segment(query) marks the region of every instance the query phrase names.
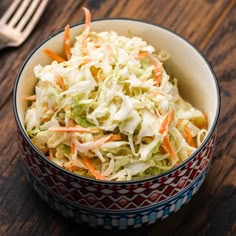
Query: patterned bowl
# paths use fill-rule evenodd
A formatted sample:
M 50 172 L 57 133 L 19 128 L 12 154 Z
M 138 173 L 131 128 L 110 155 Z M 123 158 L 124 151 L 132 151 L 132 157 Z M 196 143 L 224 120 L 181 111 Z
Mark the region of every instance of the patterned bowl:
M 158 49 L 164 49 L 171 57 L 166 66 L 167 71 L 174 74 L 179 79 L 180 93 L 195 106 L 207 113 L 209 118 L 209 132 L 201 146 L 184 162 L 172 169 L 161 174 L 140 180 L 123 182 L 105 181 L 99 181 L 76 175 L 61 168 L 48 159 L 33 145 L 24 128 L 24 113 L 27 103 L 21 98 L 30 95 L 36 82 L 33 73 L 33 67 L 39 63 L 44 65 L 51 62 L 41 51 L 45 48 L 49 48 L 59 54 L 62 50 L 63 30 L 53 35 L 38 46 L 28 57 L 21 67 L 14 86 L 13 103 L 15 117 L 18 130 L 21 157 L 25 173 L 33 187 L 40 197 L 56 210 L 66 217 L 72 218 L 79 223 L 86 223 L 92 227 L 96 227 L 125 229 L 153 223 L 159 219 L 163 219 L 180 209 L 183 204 L 187 203 L 198 190 L 205 178 L 209 169 L 216 136 L 216 128 L 219 115 L 220 103 L 219 87 L 215 76 L 206 59 L 190 44 L 178 35 L 162 27 L 148 23 L 130 19 L 103 19 L 92 22 L 92 29 L 98 31 L 105 31 L 114 30 L 118 33 L 127 36 L 131 34 L 141 37 Z M 81 32 L 84 24 L 78 24 L 71 27 L 71 36 L 73 37 Z

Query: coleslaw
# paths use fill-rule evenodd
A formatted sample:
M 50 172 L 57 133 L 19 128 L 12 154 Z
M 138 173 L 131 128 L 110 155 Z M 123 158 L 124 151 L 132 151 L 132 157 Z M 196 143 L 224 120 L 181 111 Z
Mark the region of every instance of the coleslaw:
M 28 105 L 25 116 L 25 128 L 34 145 L 53 162 L 67 170 L 80 175 L 101 180 L 123 181 L 137 179 L 159 174 L 172 168 L 188 158 L 200 145 L 207 133 L 207 115 L 195 108 L 181 97 L 178 90 L 178 80 L 169 76 L 164 68 L 164 64 L 169 56 L 163 51 L 157 52 L 154 47 L 138 37 L 128 37 L 119 35 L 115 32 L 95 32 L 90 30 L 90 12 L 85 7 L 86 23 L 83 32 L 76 37 L 72 48 L 69 43 L 70 32 L 69 25 L 65 29 L 64 44 L 66 59 L 54 54 L 49 48 L 44 52 L 54 60 L 47 66 L 36 65 L 33 72 L 38 80 L 33 96 L 27 97 Z

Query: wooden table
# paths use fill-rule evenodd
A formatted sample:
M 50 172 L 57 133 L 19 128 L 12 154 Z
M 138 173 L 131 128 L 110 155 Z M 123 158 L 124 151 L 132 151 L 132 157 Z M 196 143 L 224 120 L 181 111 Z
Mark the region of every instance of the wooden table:
M 0 132 L 1 136 L 0 141 L 0 235 L 84 235 L 88 234 L 101 235 L 144 235 L 148 236 L 167 235 L 236 235 L 236 118 L 236 100 L 235 96 L 236 88 L 236 9 L 235 0 L 169 0 L 82 0 L 51 0 L 45 12 L 34 31 L 26 42 L 18 48 L 8 48 L 0 51 Z M 23 175 L 18 153 L 16 129 L 12 108 L 12 93 L 14 81 L 20 66 L 30 51 L 44 39 L 54 32 L 64 27 L 67 23 L 71 24 L 82 21 L 84 16 L 81 6 L 87 6 L 91 11 L 93 19 L 105 17 L 128 17 L 145 20 L 162 25 L 180 34 L 201 50 L 211 63 L 220 83 L 222 103 L 218 132 L 218 136 L 211 169 L 207 178 L 200 190 L 186 206 L 176 213 L 168 218 L 155 224 L 137 229 L 121 232 L 115 232 L 91 229 L 86 226 L 77 225 L 71 221 L 65 219 L 53 211 L 44 203 L 39 198 L 31 188 Z M 0 0 L 0 14 L 2 15 L 10 4 L 11 0 Z

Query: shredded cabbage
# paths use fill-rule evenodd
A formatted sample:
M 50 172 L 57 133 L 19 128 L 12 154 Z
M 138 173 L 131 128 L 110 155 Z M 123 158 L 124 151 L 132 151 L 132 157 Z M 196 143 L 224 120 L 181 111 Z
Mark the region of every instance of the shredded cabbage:
M 85 37 L 85 32 L 75 37 L 75 42 L 71 50 L 71 58 L 64 62 L 54 61 L 50 64 L 45 66 L 37 65 L 34 69 L 34 73 L 38 80 L 35 89 L 36 100 L 29 103 L 25 117 L 25 127 L 34 145 L 50 159 L 58 165 L 77 174 L 93 178 L 119 181 L 123 181 L 142 178 L 161 173 L 177 165 L 190 156 L 202 142 L 207 133 L 207 120 L 205 114 L 181 98 L 178 90 L 176 78 L 171 78 L 165 70 L 163 65 L 169 57 L 165 51 L 156 52 L 153 46 L 149 45 L 139 37 L 129 37 L 121 36 L 114 32 L 91 32 Z M 58 80 L 58 75 L 63 81 L 63 87 Z M 86 38 L 86 47 L 83 46 Z

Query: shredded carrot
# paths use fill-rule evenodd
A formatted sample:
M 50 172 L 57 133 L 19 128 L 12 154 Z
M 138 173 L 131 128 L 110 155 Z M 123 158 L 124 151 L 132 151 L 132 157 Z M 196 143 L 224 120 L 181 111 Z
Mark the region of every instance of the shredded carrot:
M 105 142 L 110 142 L 114 141 L 121 140 L 121 135 L 119 134 L 114 134 L 110 135 L 111 136 L 107 139 L 106 140 Z M 109 136 L 109 135 L 106 136 L 104 136 L 96 139 L 95 137 L 94 141 L 96 141 L 101 140 L 107 137 L 108 136 Z
M 176 126 L 184 137 L 186 140 L 186 136 L 185 131 L 184 129 L 186 124 L 181 123 L 184 121 L 181 119 L 179 119 L 176 125 Z
M 77 149 L 75 144 L 72 140 L 71 145 L 71 150 L 72 162 L 75 162 L 77 159 Z
M 49 120 L 48 116 L 47 118 L 46 116 L 43 120 L 45 121 L 43 122 L 48 122 Z
M 81 168 L 75 165 L 72 165 L 68 167 L 63 167 L 66 169 L 72 172 L 75 172 L 80 170 Z
M 156 81 L 156 86 L 160 86 L 161 82 L 162 70 L 162 65 L 155 63 L 154 64 L 155 68 L 155 72 L 154 77 Z
M 32 96 L 25 97 L 24 100 L 31 101 L 37 100 L 36 99 L 36 95 L 32 95 Z
M 208 117 L 207 113 L 204 112 L 204 119 L 202 123 L 198 124 L 196 124 L 198 128 L 202 129 L 207 127 L 208 123 Z
M 180 130 L 181 134 L 182 134 L 186 141 L 190 146 L 195 147 L 195 146 L 190 130 L 188 126 L 187 125 L 186 123 L 183 128 L 183 129 Z M 179 119 L 181 120 L 178 120 L 176 127 L 179 128 L 180 128 L 183 121 L 184 120 Z
M 165 153 L 169 153 L 177 162 L 178 160 L 178 158 L 173 148 L 169 139 L 168 134 L 166 134 L 164 133 L 168 132 L 169 127 L 171 124 L 174 118 L 174 110 L 172 109 L 171 108 L 165 117 L 160 127 L 159 132 L 159 133 L 164 134 L 165 134 L 163 140 L 163 142 L 160 147 L 160 150 Z
M 174 110 L 172 109 L 171 108 L 165 117 L 160 127 L 159 132 L 161 134 L 163 134 L 168 131 L 169 127 L 171 124 L 174 118 Z
M 139 60 L 142 59 L 147 58 L 149 55 L 147 52 L 141 52 L 134 58 Z
M 64 38 L 64 44 L 65 54 L 68 61 L 71 57 L 70 46 L 70 29 L 69 25 L 70 24 L 66 25 L 65 29 Z
M 91 14 L 89 10 L 90 9 L 88 9 L 85 7 L 83 7 L 83 9 L 85 13 L 85 28 L 84 33 L 85 33 L 83 42 L 82 43 L 85 48 L 86 45 L 87 38 L 88 36 L 90 31 L 91 25 Z
M 80 64 L 83 65 L 84 65 L 92 61 L 91 59 L 84 59 L 84 61 Z
M 176 126 L 177 128 L 181 128 L 180 127 L 183 121 L 182 119 L 179 119 Z
M 168 151 L 164 145 L 163 143 L 162 143 L 159 148 L 162 153 L 164 154 L 168 153 Z
M 55 60 L 60 63 L 62 62 L 66 62 L 65 61 L 62 57 L 59 56 L 55 53 L 49 49 L 44 49 L 44 53 L 48 55 L 51 59 Z
M 66 86 L 63 79 L 60 75 L 55 75 L 56 78 L 59 85 L 64 92 L 66 90 Z
M 76 152 L 76 147 L 74 142 L 72 142 L 71 145 L 71 152 L 73 156 Z
M 149 56 L 150 61 L 153 65 L 155 68 L 155 72 L 154 70 L 153 75 L 154 77 L 156 82 L 156 86 L 160 86 L 161 82 L 162 72 L 162 63 L 158 63 L 154 58 L 150 57 Z
M 101 44 L 95 44 L 95 48 L 100 48 L 101 46 Z
M 166 135 L 165 137 L 164 135 L 163 142 L 161 145 L 161 150 L 165 150 L 163 151 L 166 152 L 170 154 L 177 162 L 178 160 L 178 158 L 173 148 L 169 139 L 168 135 Z
M 186 125 L 185 124 L 184 131 L 186 138 L 185 138 L 187 142 L 190 146 L 195 147 L 195 145 L 193 141 L 193 140 L 189 127 Z
M 96 78 L 99 72 L 99 69 L 93 66 L 90 68 L 90 70 L 94 78 Z
M 83 133 L 95 131 L 96 131 L 100 129 L 96 127 L 87 128 L 79 127 L 51 127 L 47 130 L 49 131 L 56 132 L 78 132 Z
M 155 84 L 156 86 L 160 86 L 161 82 L 161 74 L 156 74 L 155 77 Z
M 121 140 L 121 135 L 119 134 L 114 134 L 105 142 L 110 142 L 114 141 Z
M 107 180 L 107 178 L 103 176 L 97 171 L 96 171 L 89 158 L 85 157 L 82 159 L 84 159 L 84 163 L 88 169 L 95 178 L 99 180 Z
M 88 8 L 84 7 L 83 8 L 83 9 L 85 13 L 85 34 L 87 37 L 90 31 L 91 23 L 91 14 Z
M 208 125 L 208 116 L 206 112 L 204 112 L 205 122 L 205 127 L 209 126 Z

